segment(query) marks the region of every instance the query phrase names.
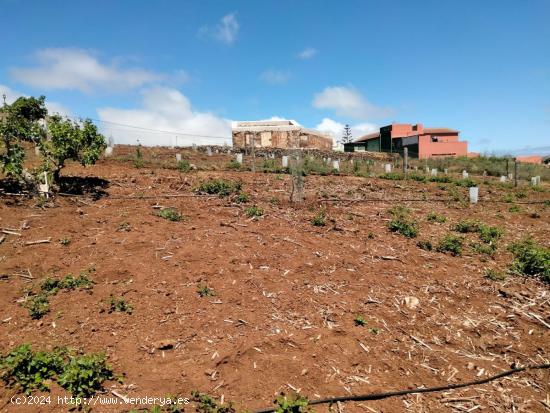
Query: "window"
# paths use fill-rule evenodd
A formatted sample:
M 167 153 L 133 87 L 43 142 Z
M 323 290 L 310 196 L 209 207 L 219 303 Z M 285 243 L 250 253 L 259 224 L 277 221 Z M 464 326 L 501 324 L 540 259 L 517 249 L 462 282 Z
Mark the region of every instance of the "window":
M 432 142 L 438 142 L 438 136 L 432 136 L 431 139 Z

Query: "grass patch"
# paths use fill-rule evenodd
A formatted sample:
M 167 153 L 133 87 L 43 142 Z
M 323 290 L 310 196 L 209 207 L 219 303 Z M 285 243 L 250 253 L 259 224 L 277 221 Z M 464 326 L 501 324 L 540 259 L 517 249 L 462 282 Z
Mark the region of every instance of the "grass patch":
M 391 180 L 401 180 L 405 179 L 404 175 L 400 173 L 394 172 L 388 172 L 390 173 L 385 173 L 379 176 L 380 179 Z
M 173 222 L 177 222 L 182 221 L 183 217 L 176 209 L 172 208 L 165 208 L 158 212 L 158 216 L 165 219 Z
M 427 177 L 424 175 L 416 174 L 412 174 L 407 177 L 410 179 L 419 182 L 425 182 L 427 181 Z
M 436 249 L 439 252 L 445 253 L 449 253 L 453 256 L 462 256 L 462 251 L 463 241 L 460 237 L 450 234 L 441 239 Z
M 471 179 L 469 178 L 462 178 L 464 179 L 457 180 L 455 181 L 455 185 L 468 188 L 477 186 L 477 183 Z
M 453 181 L 451 177 L 444 175 L 440 175 L 442 176 L 431 176 L 429 179 L 430 182 L 445 183 L 452 183 Z
M 526 276 L 530 276 L 539 278 L 545 282 L 550 283 L 550 248 L 538 244 L 529 237 L 518 242 L 512 243 L 508 248 L 514 255 L 514 259 L 511 265 L 511 268 L 515 273 Z
M 180 172 L 185 173 L 190 171 L 191 167 L 191 166 L 188 160 L 183 159 L 177 162 L 176 167 Z
M 485 271 L 485 278 L 486 278 L 492 281 L 503 281 L 507 278 L 506 274 L 490 268 Z

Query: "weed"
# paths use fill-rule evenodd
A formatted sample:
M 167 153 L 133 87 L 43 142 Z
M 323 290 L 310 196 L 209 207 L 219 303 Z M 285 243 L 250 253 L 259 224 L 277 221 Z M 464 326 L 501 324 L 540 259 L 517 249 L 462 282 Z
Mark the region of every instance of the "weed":
M 27 308 L 32 319 L 39 319 L 41 318 L 50 311 L 50 307 L 48 297 L 46 294 L 43 293 L 35 295 L 26 302 L 25 307 Z
M 526 238 L 521 241 L 511 244 L 508 248 L 514 255 L 514 259 L 511 266 L 513 271 L 521 275 L 531 276 L 540 278 L 544 281 L 550 283 L 550 248 L 538 244 L 530 238 Z
M 242 164 L 237 161 L 238 160 L 233 159 L 226 165 L 227 169 L 234 170 L 241 170 L 242 166 Z
M 477 253 L 492 256 L 494 255 L 497 249 L 497 247 L 495 243 L 472 243 L 471 246 L 473 250 Z
M 410 214 L 411 210 L 408 208 L 402 205 L 396 205 L 388 209 L 388 213 L 393 216 L 396 217 L 404 216 Z
M 327 225 L 326 224 L 326 209 L 324 206 L 319 209 L 318 213 L 314 216 L 311 222 L 313 226 L 318 226 L 318 227 Z
M 41 291 L 46 294 L 51 295 L 55 295 L 60 290 L 73 290 L 78 288 L 87 289 L 92 288 L 94 283 L 93 281 L 89 279 L 85 273 L 81 273 L 77 278 L 74 277 L 70 274 L 61 279 L 47 278 L 42 282 L 41 287 Z
M 446 217 L 442 215 L 439 215 L 433 212 L 432 212 L 428 214 L 427 219 L 428 222 L 445 223 L 446 221 Z
M 240 191 L 234 199 L 234 202 L 239 203 L 245 203 L 249 202 L 250 197 L 249 196 L 247 193 Z
M 508 193 L 503 196 L 503 201 L 507 203 L 513 203 L 515 199 L 513 194 L 509 193 Z
M 70 244 L 71 240 L 67 238 L 63 238 L 59 240 L 59 243 L 64 246 L 68 246 Z
M 176 209 L 172 208 L 166 208 L 159 211 L 158 216 L 173 222 L 182 221 L 183 217 Z
M 404 175 L 399 173 L 393 172 L 388 172 L 390 173 L 386 173 L 379 176 L 380 179 L 391 180 L 402 180 L 404 179 Z
M 280 396 L 276 398 L 275 402 L 277 406 L 275 413 L 306 413 L 311 412 L 311 408 L 309 406 L 309 400 L 305 397 L 297 394 L 292 397 L 288 397 L 282 393 Z
M 263 215 L 263 210 L 255 205 L 254 205 L 245 209 L 245 213 L 246 213 L 248 217 L 252 218 L 259 217 Z
M 358 315 L 354 318 L 354 322 L 356 326 L 364 326 L 366 325 L 366 321 L 364 317 L 362 315 Z
M 39 351 L 34 352 L 29 344 L 24 344 L 17 347 L 4 357 L 0 357 L 0 376 L 9 387 L 18 386 L 24 393 L 31 394 L 33 390 L 49 391 L 48 381 L 55 381 L 62 387 L 71 392 L 73 397 L 88 397 L 101 390 L 103 381 L 114 379 L 112 370 L 107 366 L 105 355 L 101 354 L 90 354 L 76 355 L 63 348 L 58 348 L 48 352 Z
M 522 190 L 523 191 L 519 191 L 515 193 L 515 197 L 518 199 L 523 199 L 527 197 L 527 193 L 526 192 Z
M 373 239 L 375 238 L 375 234 L 373 232 L 369 232 L 367 235 L 368 240 L 369 239 Z
M 429 179 L 430 182 L 445 183 L 451 183 L 454 181 L 448 176 L 443 175 L 441 176 L 431 176 Z
M 280 199 L 276 197 L 272 197 L 269 199 L 269 203 L 271 203 L 273 205 L 279 205 L 280 203 Z
M 188 160 L 182 159 L 183 160 L 178 161 L 176 166 L 179 171 L 183 173 L 189 172 L 191 168 L 191 166 Z
M 398 233 L 408 238 L 415 238 L 418 234 L 418 224 L 409 217 L 410 210 L 402 205 L 396 205 L 387 211 L 393 216 L 393 219 L 388 223 L 388 227 L 390 231 Z
M 501 237 L 505 230 L 497 227 L 489 226 L 483 224 L 479 224 L 478 227 L 479 237 L 483 242 L 488 243 L 492 243 Z
M 197 402 L 196 410 L 200 413 L 237 413 L 231 402 L 227 403 L 222 403 L 218 402 L 215 398 L 207 394 L 194 391 L 190 394 L 192 394 L 192 401 Z
M 200 285 L 197 287 L 197 291 L 198 295 L 202 298 L 205 297 L 214 296 L 216 295 L 214 290 L 205 285 Z
M 49 391 L 48 381 L 53 377 L 61 373 L 63 369 L 63 353 L 58 349 L 52 352 L 33 352 L 29 344 L 23 344 L 14 349 L 4 357 L 0 357 L 0 377 L 10 388 L 17 384 L 24 393 L 29 394 L 34 390 Z
M 425 182 L 427 181 L 427 177 L 423 175 L 416 174 L 412 174 L 407 177 L 410 179 L 419 182 Z
M 476 221 L 470 220 L 462 220 L 454 226 L 454 230 L 460 233 L 465 233 L 478 232 L 480 224 Z
M 517 205 L 512 205 L 511 207 L 510 205 L 509 212 L 514 213 L 520 212 L 521 210 L 521 208 Z
M 125 222 L 120 223 L 117 228 L 117 231 L 122 232 L 129 232 L 131 229 L 131 227 L 130 223 L 129 223 L 125 221 Z
M 378 335 L 380 333 L 380 329 L 372 327 L 370 327 L 366 330 L 370 333 L 374 335 Z
M 493 281 L 503 281 L 507 279 L 506 274 L 489 268 L 485 272 L 485 278 L 486 278 Z
M 221 197 L 225 197 L 240 192 L 242 188 L 242 183 L 220 179 L 213 179 L 202 183 L 197 187 L 196 192 L 200 193 L 213 195 L 216 194 Z
M 128 314 L 132 314 L 133 310 L 133 306 L 125 301 L 123 298 L 115 298 L 115 297 L 111 295 L 109 301 L 109 313 L 118 312 L 126 313 Z
M 433 246 L 431 242 L 430 241 L 422 240 L 417 242 L 417 246 L 421 249 L 427 251 L 431 251 L 433 250 Z
M 57 381 L 59 385 L 70 392 L 73 397 L 89 397 L 95 394 L 97 391 L 102 389 L 102 383 L 106 380 L 110 380 L 114 379 L 113 372 L 106 363 L 106 356 L 103 354 L 85 354 L 81 355 L 70 355 L 68 362 L 65 363 L 62 373 L 58 376 Z
M 550 207 L 550 199 L 548 200 L 543 201 L 543 205 L 546 207 Z
M 465 178 L 455 181 L 455 185 L 468 188 L 477 186 L 477 183 L 471 179 L 469 178 Z
M 436 249 L 438 252 L 442 252 L 444 253 L 448 252 L 454 256 L 461 256 L 462 252 L 462 248 L 463 242 L 462 238 L 450 234 L 441 239 Z
M 133 161 L 134 165 L 134 167 L 139 169 L 140 168 L 144 167 L 145 162 L 144 161 L 140 145 L 139 147 L 136 147 L 135 156 Z

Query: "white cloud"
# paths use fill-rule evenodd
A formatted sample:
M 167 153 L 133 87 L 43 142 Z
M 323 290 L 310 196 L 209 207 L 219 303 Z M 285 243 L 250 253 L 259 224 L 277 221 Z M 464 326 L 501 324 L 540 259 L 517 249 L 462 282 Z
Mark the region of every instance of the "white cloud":
M 287 83 L 291 76 L 289 72 L 285 71 L 277 70 L 273 69 L 269 69 L 260 74 L 260 78 L 267 83 L 271 85 L 281 85 Z
M 216 145 L 231 144 L 231 121 L 217 116 L 208 112 L 201 112 L 193 110 L 190 100 L 176 89 L 160 87 L 155 87 L 142 92 L 143 101 L 141 108 L 133 109 L 120 109 L 107 107 L 98 109 L 99 117 L 101 121 L 100 125 L 102 132 L 108 137 L 112 136 L 117 144 L 135 144 L 138 138 L 141 144 L 149 146 L 169 146 L 173 145 L 186 146 L 194 143 L 201 145 L 207 144 Z M 130 125 L 138 128 L 124 127 L 116 124 Z M 158 132 L 158 130 L 166 131 L 170 133 Z
M 51 101 L 46 100 L 46 107 L 51 115 L 52 114 L 57 113 L 63 116 L 67 116 L 69 117 L 73 116 L 72 111 L 65 106 L 57 102 Z M 1 99 L 5 94 L 6 98 L 6 103 L 10 104 L 18 98 L 26 95 L 11 88 L 5 85 L 0 84 L 0 97 Z M 0 103 L 0 107 L 3 103 L 3 99 Z
M 305 60 L 310 59 L 316 55 L 317 54 L 317 50 L 313 48 L 309 47 L 301 51 L 297 56 L 300 59 Z
M 361 120 L 368 119 L 375 117 L 383 117 L 390 114 L 391 110 L 384 108 L 379 108 L 371 103 L 358 91 L 352 87 L 338 86 L 325 88 L 321 93 L 317 93 L 314 97 L 312 104 L 315 108 L 322 109 L 329 109 L 334 110 L 337 115 Z
M 30 86 L 46 90 L 56 89 L 69 90 L 77 90 L 87 93 L 100 89 L 108 91 L 122 91 L 137 88 L 149 84 L 164 81 L 180 81 L 184 78 L 188 79 L 186 72 L 180 71 L 173 75 L 161 74 L 139 68 L 121 68 L 117 63 L 120 59 L 115 58 L 112 62 L 105 63 L 99 61 L 97 57 L 89 51 L 75 48 L 49 48 L 37 51 L 34 56 L 37 63 L 36 67 L 20 68 L 11 68 L 11 75 L 14 79 Z
M 240 27 L 236 17 L 236 13 L 231 13 L 222 17 L 219 23 L 214 27 L 206 25 L 199 29 L 199 37 L 211 37 L 223 43 L 230 45 L 234 43 L 237 37 L 238 32 Z
M 337 141 L 342 137 L 345 124 L 341 123 L 329 118 L 325 118 L 314 128 L 327 134 Z M 370 123 L 358 123 L 360 124 L 351 125 L 351 130 L 353 139 L 356 139 L 366 134 L 378 131 L 379 129 L 377 125 Z

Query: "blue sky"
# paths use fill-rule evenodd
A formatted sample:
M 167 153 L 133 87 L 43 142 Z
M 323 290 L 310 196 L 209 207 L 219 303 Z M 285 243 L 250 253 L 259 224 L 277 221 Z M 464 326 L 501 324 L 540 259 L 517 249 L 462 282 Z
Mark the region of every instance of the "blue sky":
M 550 0 L 424 1 L 205 1 L 38 1 L 0 0 L 3 22 L 0 58 L 0 87 L 10 100 L 19 95 L 46 95 L 52 110 L 113 123 L 101 123 L 104 132 L 120 142 L 140 140 L 149 144 L 172 144 L 176 133 L 180 143 L 230 142 L 230 121 L 278 117 L 295 119 L 303 125 L 337 134 L 344 123 L 351 124 L 356 137 L 391 121 L 457 128 L 474 152 L 550 152 Z M 114 124 L 131 124 L 145 129 L 136 130 Z M 218 138 L 194 138 L 184 133 Z M 174 131 L 170 134 L 155 132 L 146 129 Z

